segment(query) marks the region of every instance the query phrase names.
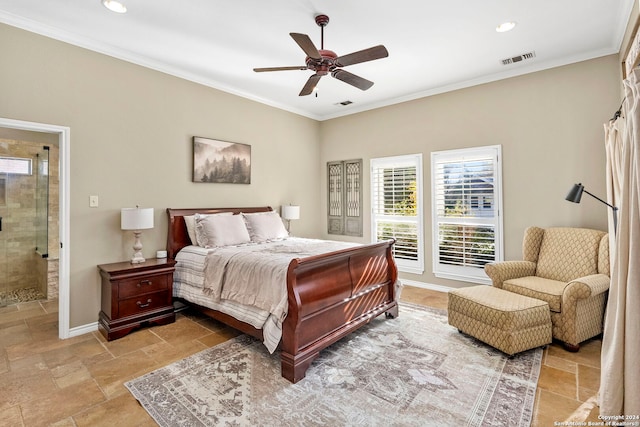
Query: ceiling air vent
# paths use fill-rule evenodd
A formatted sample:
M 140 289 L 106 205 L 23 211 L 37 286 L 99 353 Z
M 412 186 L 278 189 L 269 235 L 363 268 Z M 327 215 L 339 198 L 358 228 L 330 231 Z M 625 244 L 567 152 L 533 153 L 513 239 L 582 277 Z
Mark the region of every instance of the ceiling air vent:
M 346 106 L 352 104 L 353 102 L 349 100 L 344 100 L 346 101 L 339 102 L 334 105 L 339 105 Z
M 517 56 L 501 60 L 502 65 L 507 65 L 523 61 L 524 60 L 531 59 L 535 57 L 535 52 L 531 52 L 525 53 Z

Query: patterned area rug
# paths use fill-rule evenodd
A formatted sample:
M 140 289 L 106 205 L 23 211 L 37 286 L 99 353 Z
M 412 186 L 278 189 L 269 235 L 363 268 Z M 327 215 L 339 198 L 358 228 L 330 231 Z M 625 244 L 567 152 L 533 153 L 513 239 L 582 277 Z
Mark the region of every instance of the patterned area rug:
M 502 353 L 461 333 L 447 324 L 446 314 L 442 311 L 403 303 L 397 319 L 379 318 L 323 351 L 308 370 L 305 378 L 295 385 L 280 377 L 279 353 L 269 354 L 261 343 L 247 336 L 240 336 L 124 384 L 160 426 L 390 426 L 497 426 L 529 426 L 531 421 L 536 387 L 543 351 L 536 349 L 521 353 L 510 359 Z

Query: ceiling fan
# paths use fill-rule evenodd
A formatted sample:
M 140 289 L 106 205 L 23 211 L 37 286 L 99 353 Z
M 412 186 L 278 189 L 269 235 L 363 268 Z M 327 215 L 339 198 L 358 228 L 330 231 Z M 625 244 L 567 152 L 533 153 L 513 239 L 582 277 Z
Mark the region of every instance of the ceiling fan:
M 259 68 L 254 68 L 254 72 L 262 72 L 296 70 L 305 70 L 309 69 L 315 72 L 307 81 L 299 94 L 300 97 L 311 94 L 322 76 L 329 74 L 333 77 L 362 90 L 368 90 L 374 83 L 342 69 L 343 67 L 387 57 L 389 53 L 384 46 L 380 45 L 345 55 L 339 56 L 333 51 L 324 49 L 324 27 L 330 22 L 327 15 L 320 14 L 315 17 L 316 24 L 321 27 L 321 47 L 319 51 L 307 34 L 290 33 L 290 35 L 306 54 L 305 66 L 294 66 Z

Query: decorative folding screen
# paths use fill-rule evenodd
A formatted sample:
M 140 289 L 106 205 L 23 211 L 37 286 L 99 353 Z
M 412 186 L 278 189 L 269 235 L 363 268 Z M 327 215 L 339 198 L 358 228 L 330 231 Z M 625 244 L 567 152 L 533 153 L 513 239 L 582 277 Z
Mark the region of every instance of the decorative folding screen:
M 362 158 L 357 160 L 337 161 L 327 163 L 328 195 L 328 233 L 332 234 L 356 236 L 362 237 L 363 233 L 362 208 Z

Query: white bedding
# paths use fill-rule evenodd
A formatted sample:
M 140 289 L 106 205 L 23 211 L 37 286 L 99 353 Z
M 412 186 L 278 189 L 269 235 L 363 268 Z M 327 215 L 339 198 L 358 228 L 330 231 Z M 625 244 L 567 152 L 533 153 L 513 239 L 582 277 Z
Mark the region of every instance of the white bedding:
M 186 246 L 176 256 L 177 263 L 174 278 L 174 296 L 226 313 L 263 331 L 265 345 L 270 352 L 274 351 L 280 340 L 282 323 L 287 313 L 287 298 L 286 277 L 288 265 L 292 259 L 311 256 L 356 246 L 354 243 L 295 238 L 291 237 L 280 241 L 206 249 L 195 246 Z
M 207 308 L 222 312 L 263 331 L 263 340 L 264 344 L 271 354 L 273 353 L 279 344 L 282 334 L 282 323 L 277 320 L 267 312 L 258 308 L 224 300 L 217 302 L 213 301 L 211 297 L 204 294 L 202 287 L 195 287 L 183 282 L 177 281 L 174 277 L 173 292 L 173 296 L 178 297 Z

